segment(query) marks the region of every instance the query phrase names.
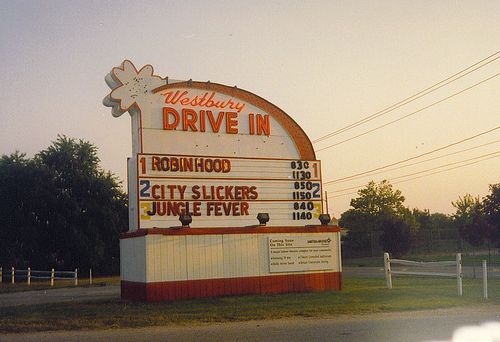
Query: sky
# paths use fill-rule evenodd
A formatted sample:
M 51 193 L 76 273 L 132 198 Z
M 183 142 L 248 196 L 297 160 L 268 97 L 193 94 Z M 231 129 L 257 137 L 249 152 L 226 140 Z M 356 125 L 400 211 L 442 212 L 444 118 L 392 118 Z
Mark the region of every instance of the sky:
M 115 119 L 101 101 L 110 92 L 103 78 L 113 68 L 128 58 L 138 67 L 151 63 L 156 74 L 174 79 L 189 79 L 235 85 L 259 95 L 287 112 L 314 141 L 395 104 L 492 55 L 487 64 L 454 82 L 373 120 L 314 144 L 322 164 L 324 188 L 328 193 L 330 211 L 336 216 L 349 209 L 351 198 L 356 197 L 356 188 L 363 187 L 371 180 L 378 182 L 386 178 L 404 194 L 405 206 L 450 214 L 455 212 L 451 202 L 468 193 L 482 197 L 487 194 L 489 184 L 500 183 L 500 129 L 493 130 L 500 125 L 500 76 L 500 52 L 500 1 L 135 1 L 0 1 L 0 154 L 9 154 L 18 150 L 30 156 L 47 147 L 61 134 L 90 141 L 98 147 L 102 167 L 126 180 L 126 159 L 131 153 L 130 120 L 128 114 Z M 394 170 L 359 178 L 327 183 L 414 157 L 488 131 L 492 131 L 446 149 L 417 158 L 413 162 L 434 159 Z

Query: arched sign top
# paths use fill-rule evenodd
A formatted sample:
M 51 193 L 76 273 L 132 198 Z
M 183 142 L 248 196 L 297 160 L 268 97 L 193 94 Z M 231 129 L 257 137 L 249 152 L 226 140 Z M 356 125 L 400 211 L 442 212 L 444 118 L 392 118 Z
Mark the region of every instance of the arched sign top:
M 300 126 L 281 109 L 259 96 L 243 89 L 210 82 L 186 81 L 170 81 L 155 74 L 152 65 L 146 65 L 138 70 L 128 59 L 119 66 L 112 69 L 105 79 L 112 91 L 103 101 L 104 105 L 111 107 L 113 116 L 118 117 L 128 110 L 132 116 L 133 153 L 162 152 L 166 153 L 224 155 L 228 156 L 294 158 L 308 160 L 317 160 L 310 140 Z M 163 146 L 158 150 L 157 145 Z M 186 148 L 181 151 L 180 146 Z
M 213 91 L 233 97 L 237 98 L 254 105 L 273 117 L 286 130 L 293 140 L 299 153 L 301 159 L 312 160 L 316 159 L 314 149 L 310 140 L 302 129 L 293 119 L 277 106 L 257 95 L 245 90 L 238 88 L 210 82 L 188 81 L 173 83 L 163 85 L 153 90 L 153 93 L 160 93 L 165 90 L 181 88 L 190 88 L 208 91 Z

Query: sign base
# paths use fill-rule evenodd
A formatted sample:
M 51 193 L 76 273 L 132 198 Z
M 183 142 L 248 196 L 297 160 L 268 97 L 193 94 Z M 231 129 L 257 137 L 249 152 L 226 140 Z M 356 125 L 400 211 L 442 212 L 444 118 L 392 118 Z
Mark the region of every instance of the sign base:
M 123 234 L 120 241 L 121 265 L 121 299 L 144 301 L 178 300 L 222 296 L 341 290 L 342 284 L 342 274 L 340 258 L 340 228 L 332 226 L 281 227 L 254 226 L 256 227 L 216 228 L 143 229 Z M 277 260 L 282 263 L 286 263 L 286 267 L 276 267 Z M 280 240 L 284 241 L 284 247 L 279 247 Z M 319 264 L 318 257 L 324 262 Z M 304 269 L 304 263 L 310 261 Z

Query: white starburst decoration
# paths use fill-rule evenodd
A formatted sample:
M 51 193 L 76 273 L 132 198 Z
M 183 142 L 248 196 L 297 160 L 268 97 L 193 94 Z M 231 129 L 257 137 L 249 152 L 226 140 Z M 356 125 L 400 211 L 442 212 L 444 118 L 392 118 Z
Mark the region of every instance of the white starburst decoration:
M 108 107 L 112 107 L 112 115 L 118 117 L 130 109 L 135 105 L 141 108 L 141 105 L 146 103 L 151 95 L 153 90 L 167 83 L 167 80 L 153 74 L 153 67 L 147 64 L 138 71 L 131 61 L 125 60 L 120 67 L 113 68 L 109 74 L 105 77 L 106 84 L 112 89 L 111 93 L 104 98 L 103 104 Z

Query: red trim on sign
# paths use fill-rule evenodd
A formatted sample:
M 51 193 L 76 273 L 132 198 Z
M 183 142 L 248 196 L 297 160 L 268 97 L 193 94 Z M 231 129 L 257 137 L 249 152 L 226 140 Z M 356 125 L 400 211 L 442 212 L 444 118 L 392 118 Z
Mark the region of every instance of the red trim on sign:
M 255 160 L 278 161 L 299 161 L 317 162 L 321 160 L 306 160 L 295 158 L 281 158 L 259 157 L 239 157 L 231 156 L 209 155 L 203 155 L 181 154 L 172 154 L 144 152 L 140 155 L 151 156 L 176 157 L 188 157 L 211 158 L 223 158 L 233 160 Z
M 341 280 L 342 276 L 341 272 L 327 272 L 323 273 L 291 274 L 252 277 L 211 279 L 176 281 L 164 282 L 144 283 L 125 281 L 121 280 L 121 298 L 129 300 L 144 301 L 180 300 L 185 299 L 225 296 L 260 294 L 272 294 L 296 292 L 316 292 L 332 290 L 341 290 Z
M 294 227 L 277 227 L 255 226 L 243 227 L 221 228 L 186 228 L 182 227 L 168 228 L 145 228 L 131 232 L 125 232 L 120 235 L 120 239 L 132 238 L 149 235 L 195 235 L 240 234 L 263 234 L 286 233 L 315 233 L 340 232 L 340 228 L 337 226 L 328 226 L 314 225 L 316 226 Z
M 208 181 L 213 180 L 215 181 L 220 180 L 239 181 L 243 181 L 247 180 L 252 181 L 266 181 L 287 182 L 298 182 L 317 181 L 321 181 L 321 178 L 298 179 L 288 178 L 290 179 L 280 178 L 254 178 L 232 177 L 234 178 L 226 177 L 204 177 L 200 176 L 196 177 L 170 176 L 150 176 L 146 175 L 144 176 L 140 176 L 137 178 L 152 179 L 170 179 L 193 180 L 203 180 Z

